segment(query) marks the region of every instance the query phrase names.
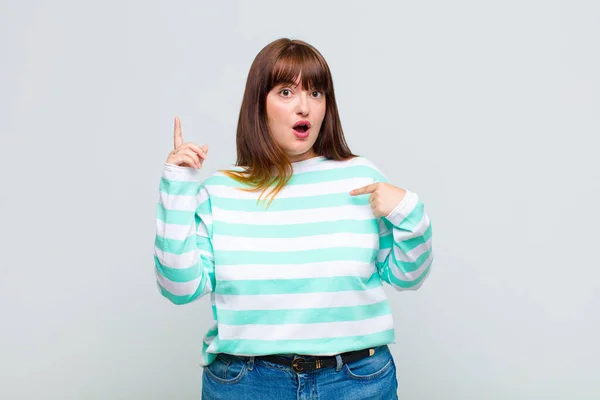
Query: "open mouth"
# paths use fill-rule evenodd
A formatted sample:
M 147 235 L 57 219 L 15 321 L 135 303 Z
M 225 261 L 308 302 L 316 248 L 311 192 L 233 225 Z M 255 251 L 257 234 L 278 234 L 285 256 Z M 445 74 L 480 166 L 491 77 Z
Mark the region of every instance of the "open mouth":
M 307 125 L 301 124 L 302 125 L 295 126 L 293 129 L 297 132 L 301 133 L 305 133 L 309 128 Z
M 311 123 L 307 120 L 299 120 L 294 124 L 293 129 L 294 130 L 296 135 L 301 138 L 304 138 L 308 136 L 308 131 L 309 131 L 311 127 Z

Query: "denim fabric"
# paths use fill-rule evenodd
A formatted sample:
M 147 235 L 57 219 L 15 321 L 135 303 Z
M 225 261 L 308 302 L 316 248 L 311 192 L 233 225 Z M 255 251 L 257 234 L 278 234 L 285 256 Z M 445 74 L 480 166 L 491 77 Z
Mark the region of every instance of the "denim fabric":
M 363 399 L 378 400 L 388 400 L 397 399 L 397 385 L 395 364 L 388 346 L 379 346 L 373 356 L 346 364 L 341 364 L 338 357 L 338 368 L 332 367 L 307 372 L 295 373 L 292 368 L 249 357 L 238 357 L 221 354 L 208 366 L 204 367 L 203 376 L 202 400 L 226 399 L 295 400 L 359 400 Z

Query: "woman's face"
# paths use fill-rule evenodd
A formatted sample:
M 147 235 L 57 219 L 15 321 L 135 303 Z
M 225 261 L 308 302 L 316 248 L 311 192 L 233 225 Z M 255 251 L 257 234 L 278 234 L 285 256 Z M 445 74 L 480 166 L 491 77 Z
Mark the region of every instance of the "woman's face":
M 294 85 L 281 84 L 276 86 L 267 94 L 266 103 L 267 122 L 272 136 L 276 142 L 286 153 L 289 157 L 291 162 L 301 161 L 316 156 L 312 148 L 318 136 L 326 111 L 326 103 L 325 94 L 319 91 L 306 89 L 301 86 L 300 76 Z

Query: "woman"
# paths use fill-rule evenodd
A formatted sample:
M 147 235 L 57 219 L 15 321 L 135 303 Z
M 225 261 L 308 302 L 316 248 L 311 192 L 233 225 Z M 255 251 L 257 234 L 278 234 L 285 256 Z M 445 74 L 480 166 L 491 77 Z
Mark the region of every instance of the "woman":
M 386 282 L 398 290 L 416 290 L 428 275 L 433 259 L 430 222 L 416 193 L 391 185 L 371 160 L 352 154 L 345 141 L 336 104 L 331 73 L 320 52 L 300 40 L 279 39 L 263 48 L 250 67 L 237 128 L 237 163 L 232 169 L 218 172 L 200 182 L 199 171 L 207 156 L 208 147 L 183 142 L 180 121 L 175 119 L 174 149 L 167 158 L 160 186 L 155 249 L 156 276 L 161 294 L 176 304 L 186 304 L 210 292 L 214 321 L 203 342 L 203 399 L 395 399 L 397 386 L 395 365 L 387 345 L 394 341 L 392 314 L 382 284 Z

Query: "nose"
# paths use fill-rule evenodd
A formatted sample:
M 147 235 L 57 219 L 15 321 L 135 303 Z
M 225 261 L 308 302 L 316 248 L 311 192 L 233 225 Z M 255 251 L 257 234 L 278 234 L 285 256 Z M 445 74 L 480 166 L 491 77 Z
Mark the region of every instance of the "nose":
M 301 95 L 297 96 L 298 100 L 296 108 L 296 113 L 301 115 L 306 116 L 309 114 L 310 110 L 310 103 L 308 97 L 308 93 L 306 92 L 302 92 Z

